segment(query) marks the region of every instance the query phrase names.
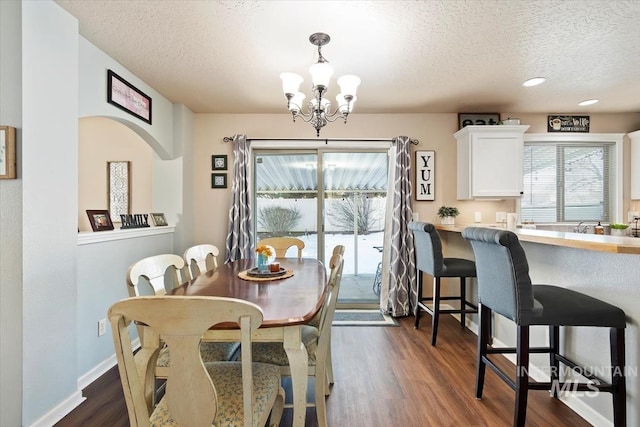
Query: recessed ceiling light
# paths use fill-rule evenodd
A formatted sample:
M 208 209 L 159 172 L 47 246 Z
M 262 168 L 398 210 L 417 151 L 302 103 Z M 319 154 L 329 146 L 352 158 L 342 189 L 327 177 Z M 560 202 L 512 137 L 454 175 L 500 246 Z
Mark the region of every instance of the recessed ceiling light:
M 597 99 L 591 99 L 583 101 L 578 104 L 580 106 L 585 106 L 592 105 L 599 102 L 599 100 Z
M 545 82 L 546 80 L 546 78 L 542 77 L 538 77 L 527 80 L 523 84 L 523 86 L 528 87 L 536 86 L 541 84 Z

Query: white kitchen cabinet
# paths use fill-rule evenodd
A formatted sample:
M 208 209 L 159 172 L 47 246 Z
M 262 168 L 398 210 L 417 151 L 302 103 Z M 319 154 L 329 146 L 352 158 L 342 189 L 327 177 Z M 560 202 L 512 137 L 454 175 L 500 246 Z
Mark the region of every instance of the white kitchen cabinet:
M 484 198 L 501 199 L 508 198 L 517 198 L 522 196 L 523 178 L 522 174 L 523 162 L 524 132 L 530 127 L 526 125 L 488 125 L 484 126 L 467 126 L 453 134 L 457 141 L 457 200 Z
M 631 156 L 630 171 L 631 169 L 630 178 L 630 198 L 633 200 L 640 200 L 640 130 L 626 134 L 631 139 Z

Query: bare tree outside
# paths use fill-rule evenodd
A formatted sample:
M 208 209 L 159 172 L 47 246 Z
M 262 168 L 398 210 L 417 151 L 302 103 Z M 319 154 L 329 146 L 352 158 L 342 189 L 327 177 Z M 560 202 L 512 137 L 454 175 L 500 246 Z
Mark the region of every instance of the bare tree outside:
M 371 197 L 354 193 L 343 198 L 342 201 L 334 204 L 329 211 L 328 218 L 332 224 L 346 231 L 351 231 L 354 227 L 354 218 L 357 219 L 357 234 L 364 235 L 372 231 L 372 228 L 381 217 L 381 212 L 375 206 Z
M 283 236 L 289 234 L 295 227 L 300 220 L 302 216 L 299 210 L 293 207 L 289 208 L 280 206 L 269 206 L 258 210 L 258 223 L 265 233 L 266 231 L 271 236 Z

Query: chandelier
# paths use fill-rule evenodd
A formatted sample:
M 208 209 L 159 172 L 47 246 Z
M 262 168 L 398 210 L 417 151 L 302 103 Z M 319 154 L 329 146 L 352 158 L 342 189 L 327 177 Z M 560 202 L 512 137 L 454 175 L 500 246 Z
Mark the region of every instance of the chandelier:
M 316 130 L 318 138 L 322 128 L 328 123 L 342 118 L 346 122 L 356 100 L 356 90 L 361 81 L 356 75 L 344 75 L 336 80 L 341 92 L 336 97 L 336 107 L 334 111 L 331 110 L 331 102 L 326 98 L 329 82 L 334 70 L 322 54 L 320 49 L 330 41 L 329 35 L 322 33 L 314 33 L 309 37 L 309 41 L 318 48 L 318 61 L 309 68 L 312 79 L 313 97 L 304 105 L 305 94 L 299 91 L 300 86 L 304 79 L 296 73 L 286 72 L 280 74 L 282 81 L 283 91 L 287 99 L 287 106 L 290 111 L 295 122 L 297 117 L 301 117 L 306 122 L 310 123 Z

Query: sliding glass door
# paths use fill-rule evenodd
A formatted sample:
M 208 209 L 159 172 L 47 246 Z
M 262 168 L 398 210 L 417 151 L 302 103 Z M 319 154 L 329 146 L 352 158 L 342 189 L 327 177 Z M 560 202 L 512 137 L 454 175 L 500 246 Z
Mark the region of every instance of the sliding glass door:
M 255 150 L 254 156 L 256 240 L 270 236 L 296 236 L 305 242 L 303 256 L 320 258 L 327 264 L 335 245 L 345 245 L 345 262 L 339 301 L 340 306 L 368 304 L 377 307 L 379 299 L 379 275 L 385 215 L 388 161 L 386 150 L 361 152 L 314 149 L 295 151 L 271 150 Z M 296 256 L 292 248 L 288 256 Z

